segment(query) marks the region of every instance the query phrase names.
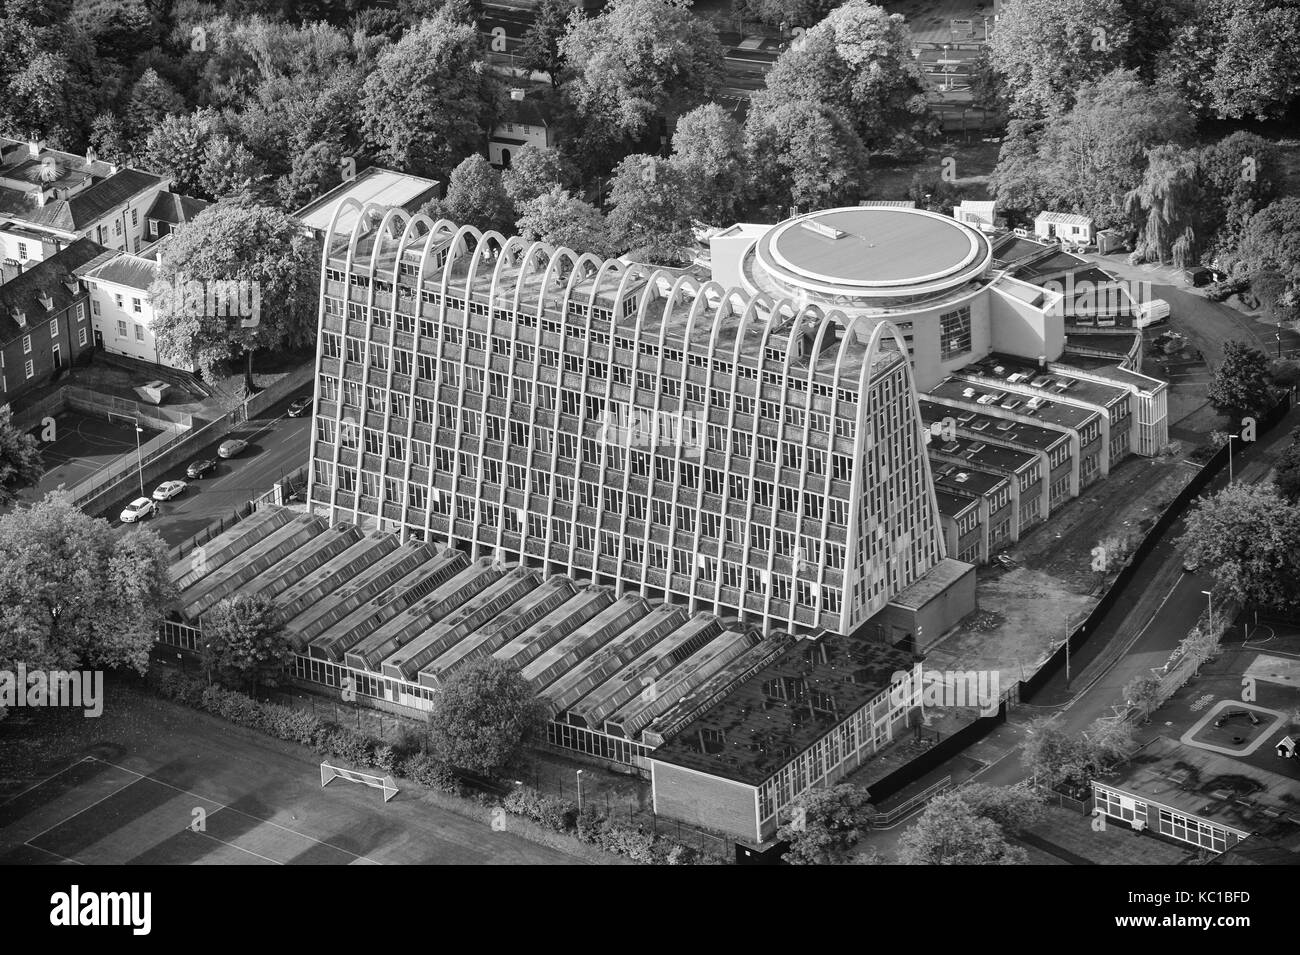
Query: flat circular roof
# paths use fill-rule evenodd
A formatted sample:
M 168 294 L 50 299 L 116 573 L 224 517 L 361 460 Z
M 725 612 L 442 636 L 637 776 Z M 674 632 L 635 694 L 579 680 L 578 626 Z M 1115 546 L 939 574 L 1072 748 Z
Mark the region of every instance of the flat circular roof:
M 991 245 L 980 232 L 939 213 L 900 207 L 846 207 L 807 214 L 778 224 L 759 239 L 756 250 L 759 266 L 781 282 L 811 291 L 834 294 L 874 296 L 938 292 L 959 285 L 985 272 L 991 261 Z

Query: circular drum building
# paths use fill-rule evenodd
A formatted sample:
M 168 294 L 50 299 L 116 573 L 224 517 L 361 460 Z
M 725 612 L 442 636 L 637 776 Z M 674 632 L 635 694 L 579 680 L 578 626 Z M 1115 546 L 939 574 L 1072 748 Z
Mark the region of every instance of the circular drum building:
M 885 317 L 900 329 L 909 347 L 919 389 L 927 389 L 950 373 L 996 349 L 1029 357 L 1055 357 L 1063 347 L 1063 324 L 1041 291 L 1009 278 L 993 268 L 992 244 L 981 232 L 946 215 L 900 206 L 845 207 L 808 213 L 771 226 L 736 225 L 713 239 L 713 277 L 721 284 L 822 305 L 847 313 Z

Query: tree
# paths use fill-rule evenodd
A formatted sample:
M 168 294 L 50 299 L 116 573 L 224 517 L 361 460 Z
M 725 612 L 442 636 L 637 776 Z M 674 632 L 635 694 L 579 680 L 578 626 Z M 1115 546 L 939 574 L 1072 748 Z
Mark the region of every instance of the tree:
M 203 193 L 202 181 L 207 161 L 207 146 L 212 136 L 217 117 L 213 111 L 203 110 L 187 115 L 167 116 L 147 135 L 137 158 L 144 168 L 166 175 L 173 180 L 175 190 L 184 194 Z
M 512 165 L 501 173 L 502 185 L 520 213 L 524 205 L 556 188 L 567 189 L 576 183 L 576 169 L 557 151 L 528 144 L 515 153 Z
M 700 216 L 711 224 L 718 225 L 730 222 L 736 213 L 745 189 L 746 159 L 742 129 L 722 107 L 711 103 L 697 108 L 681 117 L 673 134 L 671 163 L 682 173 L 690 194 L 698 197 Z
M 944 793 L 932 800 L 915 823 L 904 832 L 899 842 L 898 863 L 908 865 L 1014 865 L 1027 863 L 1027 852 L 1009 843 L 1000 825 L 992 818 L 984 816 L 957 790 Z
M 408 31 L 399 42 L 387 47 L 379 54 L 375 67 L 363 83 L 360 96 L 361 130 L 366 145 L 380 161 L 411 173 L 444 179 L 461 159 L 478 149 L 484 130 L 489 127 L 496 108 L 496 87 L 486 68 L 481 37 L 473 25 L 458 19 L 450 6 Z
M 1186 520 L 1186 531 L 1177 543 L 1186 548 L 1187 559 L 1201 567 L 1212 568 L 1215 597 L 1282 613 L 1293 613 L 1300 605 L 1294 582 L 1300 578 L 1300 507 L 1283 499 L 1274 485 L 1233 483 L 1211 497 L 1198 499 Z
M 1034 121 L 1058 117 L 1072 108 L 1075 91 L 1123 65 L 1124 53 L 1132 27 L 1123 0 L 1006 0 L 1001 4 L 997 27 L 989 42 L 994 67 L 1004 78 L 1011 97 L 1009 108 L 1013 116 Z
M 733 4 L 734 12 L 748 19 L 756 19 L 770 26 L 780 26 L 784 24 L 787 28 L 799 27 L 808 28 L 813 27 L 837 6 L 836 0 L 739 0 Z
M 866 148 L 904 153 L 915 150 L 918 138 L 932 130 L 920 67 L 911 55 L 913 40 L 903 17 L 862 0 L 850 0 L 837 8 L 780 57 L 766 76 L 764 88 L 751 96 L 750 117 L 761 117 L 795 104 L 798 108 L 832 110 L 847 120 Z
M 580 254 L 590 252 L 603 257 L 613 253 L 605 218 L 595 207 L 556 186 L 551 191 L 526 202 L 516 226 L 517 233 L 526 240 L 546 242 L 555 248 L 566 247 Z
M 44 473 L 44 464 L 36 438 L 13 427 L 8 410 L 0 411 L 0 507 L 7 507 L 16 501 L 16 493 L 20 488 L 36 484 Z
M 127 135 L 133 140 L 149 133 L 166 117 L 186 113 L 185 100 L 168 81 L 160 77 L 156 70 L 150 68 L 145 71 L 132 87 L 125 113 Z
M 93 518 L 77 508 L 68 494 L 57 490 L 31 506 L 22 506 L 0 517 L 0 669 L 11 669 L 19 661 L 34 669 L 131 668 L 144 673 L 167 605 L 175 594 L 168 574 L 169 558 L 166 544 L 150 529 L 134 528 L 119 535 L 104 519 Z
M 429 201 L 421 211 L 435 219 L 446 218 L 458 224 L 472 225 L 484 232 L 495 230 L 508 237 L 513 234 L 515 226 L 515 205 L 503 187 L 501 176 L 482 155 L 475 153 L 467 157 L 452 171 L 446 195 L 443 199 Z
M 1286 197 L 1273 202 L 1251 217 L 1246 224 L 1233 264 L 1236 271 L 1249 275 L 1263 271 L 1274 271 L 1283 275 L 1293 290 L 1300 289 L 1300 198 Z
M 1300 12 L 1293 4 L 1276 0 L 1205 0 L 1184 10 L 1161 65 L 1160 82 L 1181 91 L 1202 113 L 1235 120 L 1250 117 L 1261 120 L 1281 117 L 1293 100 L 1300 75 L 1292 50 L 1300 40 Z
M 793 802 L 791 821 L 778 828 L 777 839 L 789 841 L 790 847 L 783 857 L 786 863 L 796 865 L 821 864 L 837 864 L 846 862 L 859 842 L 864 831 L 869 831 L 874 810 L 864 789 L 848 784 L 841 784 L 829 789 L 815 789 L 802 794 Z
M 542 0 L 534 7 L 534 18 L 525 33 L 517 53 L 525 69 L 547 73 L 553 86 L 558 87 L 560 83 L 560 74 L 565 62 L 561 49 L 561 43 L 575 10 L 574 5 L 567 0 Z
M 1148 151 L 1148 165 L 1140 184 L 1125 194 L 1125 207 L 1138 229 L 1134 252 L 1137 260 L 1170 263 L 1181 270 L 1199 261 L 1200 219 L 1205 203 L 1204 191 L 1201 186 L 1198 153 L 1172 145 L 1161 145 Z
M 1136 674 L 1124 687 L 1122 692 L 1125 699 L 1129 704 L 1139 706 L 1143 713 L 1144 722 L 1149 722 L 1152 711 L 1160 704 L 1161 680 L 1153 674 L 1148 672 Z
M 712 23 L 692 16 L 689 0 L 611 0 L 596 17 L 572 19 L 558 49 L 572 74 L 562 88 L 596 142 L 607 147 L 620 141 L 635 142 L 655 129 L 659 117 L 669 117 L 690 109 L 711 96 L 721 85 L 724 73 L 722 49 Z
M 1252 216 L 1273 201 L 1278 196 L 1278 171 L 1283 168 L 1279 149 L 1275 144 L 1252 133 L 1238 131 L 1202 148 L 1200 155 L 1200 170 L 1206 193 L 1202 214 L 1204 221 L 1204 247 L 1226 258 L 1236 253 L 1241 237 Z
M 867 153 L 849 121 L 835 110 L 806 103 L 791 103 L 760 113 L 752 110 L 746 122 L 746 140 L 751 166 L 750 176 L 756 190 L 780 213 L 791 202 L 804 209 L 824 208 L 855 202 L 860 195 L 867 165 Z
M 1294 432 L 1291 443 L 1284 449 L 1275 466 L 1274 484 L 1280 494 L 1287 502 L 1294 504 L 1300 500 L 1300 442 Z
M 1116 71 L 1078 89 L 1073 108 L 1036 136 L 1030 124 L 1011 124 L 991 181 L 996 200 L 1006 209 L 1024 209 L 1027 201 L 1059 211 L 1071 211 L 1091 216 L 1099 228 L 1130 224 L 1131 214 L 1124 207 L 1124 196 L 1140 185 L 1147 165 L 1147 151 L 1159 144 L 1177 144 L 1190 136 L 1191 117 L 1178 95 L 1150 88 L 1133 71 Z
M 507 662 L 484 656 L 455 670 L 446 678 L 435 699 L 430 716 L 430 747 L 435 756 L 454 767 L 493 777 L 520 764 L 529 745 L 543 737 L 547 715 L 546 705 L 536 695 L 536 688 Z
M 200 652 L 202 664 L 210 673 L 215 671 L 221 681 L 235 685 L 246 685 L 255 694 L 260 686 L 278 686 L 282 680 L 286 668 L 292 661 L 292 647 L 287 633 L 279 623 L 277 607 L 271 599 L 259 593 L 251 595 L 237 595 L 220 601 L 203 615 L 202 626 L 204 644 Z
M 215 200 L 230 198 L 246 201 L 263 199 L 267 191 L 267 176 L 260 161 L 245 145 L 225 135 L 212 137 L 205 146 L 203 164 L 200 174 L 200 184 L 205 195 Z
M 1035 782 L 1049 789 L 1055 789 L 1067 783 L 1082 783 L 1083 767 L 1088 762 L 1080 740 L 1065 733 L 1056 717 L 1044 717 L 1033 721 L 1027 727 L 1025 739 L 1020 748 L 1020 758 L 1023 765 L 1030 771 Z
M 649 155 L 633 155 L 624 159 L 616 168 L 612 182 L 610 196 L 611 211 L 606 219 L 615 245 L 635 252 L 651 263 L 673 265 L 691 260 L 695 243 L 692 222 L 695 209 L 694 197 L 688 193 L 682 173 L 668 161 Z
M 1134 726 L 1124 719 L 1098 717 L 1084 733 L 1084 752 L 1090 777 L 1107 774 L 1117 765 L 1127 760 L 1138 749 L 1134 734 Z
M 93 120 L 89 136 L 90 145 L 98 159 L 115 164 L 126 164 L 131 156 L 134 148 L 128 137 L 120 119 L 111 113 L 101 113 Z
M 321 253 L 317 240 L 305 235 L 295 220 L 279 210 L 254 204 L 217 203 L 175 232 L 161 251 L 156 279 L 150 291 L 159 352 L 169 361 L 197 364 L 207 375 L 236 352 L 247 357 L 246 386 L 250 393 L 256 390 L 251 371 L 255 349 L 295 347 L 315 338 Z M 234 291 L 254 310 L 224 307 L 230 303 L 214 302 L 214 293 L 223 289 Z M 237 286 L 216 284 L 238 282 Z
M 1224 358 L 1216 369 L 1207 393 L 1210 403 L 1220 412 L 1229 416 L 1233 422 L 1232 431 L 1238 430 L 1240 420 L 1247 416 L 1258 416 L 1275 402 L 1270 380 L 1270 361 L 1261 351 L 1240 341 L 1230 340 L 1224 343 Z
M 1250 279 L 1249 287 L 1251 293 L 1257 301 L 1264 317 L 1267 321 L 1278 324 L 1288 324 L 1296 321 L 1300 311 L 1297 306 L 1298 291 L 1292 287 L 1286 276 L 1276 271 L 1265 270 L 1255 273 Z
M 956 791 L 964 802 L 977 816 L 994 821 L 1004 832 L 1019 833 L 1029 829 L 1041 821 L 1045 813 L 1045 807 L 1040 797 L 1028 784 L 1020 783 L 1010 786 L 996 786 L 978 783 L 964 785 Z

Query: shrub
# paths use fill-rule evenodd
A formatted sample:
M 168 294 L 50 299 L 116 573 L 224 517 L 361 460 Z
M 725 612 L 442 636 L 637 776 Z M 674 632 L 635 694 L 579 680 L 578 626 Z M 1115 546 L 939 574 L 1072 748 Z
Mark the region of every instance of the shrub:
M 546 795 L 528 787 L 518 787 L 509 793 L 502 801 L 503 807 L 509 812 L 529 818 L 557 832 L 567 832 L 575 827 L 578 814 L 577 806 L 570 801 Z
M 1211 301 L 1222 302 L 1233 295 L 1243 293 L 1250 287 L 1250 279 L 1245 276 L 1235 276 L 1216 282 L 1212 282 L 1206 285 L 1203 290 L 1206 298 Z
M 418 783 L 436 791 L 460 795 L 461 789 L 460 782 L 450 767 L 427 752 L 420 752 L 408 758 L 401 766 L 402 774 Z

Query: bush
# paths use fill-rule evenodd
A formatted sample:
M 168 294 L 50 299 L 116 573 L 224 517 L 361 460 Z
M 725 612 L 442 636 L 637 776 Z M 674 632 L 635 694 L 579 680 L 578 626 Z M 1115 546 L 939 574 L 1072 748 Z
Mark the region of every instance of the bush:
M 578 813 L 576 805 L 570 801 L 545 795 L 529 787 L 518 787 L 510 792 L 502 801 L 503 807 L 511 813 L 529 818 L 557 832 L 567 832 L 575 827 Z
M 1204 294 L 1209 301 L 1222 302 L 1233 295 L 1242 293 L 1250 288 L 1250 278 L 1243 276 L 1229 277 L 1229 278 L 1216 282 L 1212 282 L 1204 286 Z
M 418 783 L 436 791 L 458 795 L 462 792 L 460 782 L 450 767 L 427 752 L 420 752 L 406 759 L 399 767 L 401 775 L 411 779 Z

